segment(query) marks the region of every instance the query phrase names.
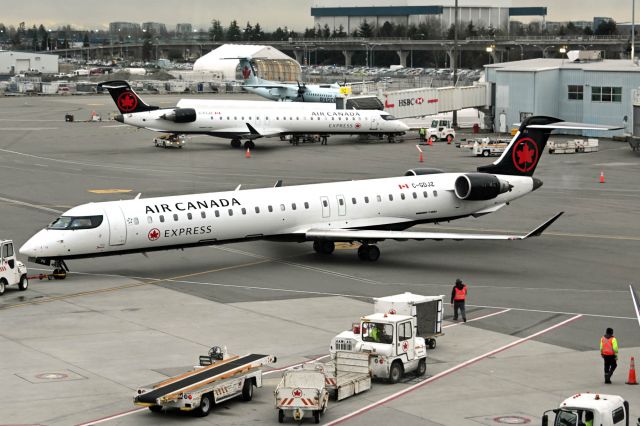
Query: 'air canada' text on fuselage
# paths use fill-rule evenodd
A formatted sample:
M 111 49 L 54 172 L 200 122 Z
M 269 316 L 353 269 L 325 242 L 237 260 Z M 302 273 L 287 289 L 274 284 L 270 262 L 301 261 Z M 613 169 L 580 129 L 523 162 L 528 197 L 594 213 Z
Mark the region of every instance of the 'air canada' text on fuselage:
M 171 206 L 168 204 L 159 204 L 148 206 L 150 205 L 145 206 L 145 214 L 154 213 L 160 213 L 178 211 L 196 210 L 234 206 L 239 206 L 242 204 L 235 198 L 228 199 L 222 198 L 217 200 L 192 201 L 184 202 L 177 202 Z

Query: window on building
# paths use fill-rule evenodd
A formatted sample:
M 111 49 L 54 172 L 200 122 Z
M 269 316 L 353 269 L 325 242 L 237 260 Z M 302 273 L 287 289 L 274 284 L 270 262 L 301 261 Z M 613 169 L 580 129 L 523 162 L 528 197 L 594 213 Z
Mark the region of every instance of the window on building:
M 583 85 L 568 85 L 568 99 L 571 100 L 583 100 Z
M 594 102 L 621 102 L 622 98 L 622 87 L 592 86 L 592 96 L 591 100 Z

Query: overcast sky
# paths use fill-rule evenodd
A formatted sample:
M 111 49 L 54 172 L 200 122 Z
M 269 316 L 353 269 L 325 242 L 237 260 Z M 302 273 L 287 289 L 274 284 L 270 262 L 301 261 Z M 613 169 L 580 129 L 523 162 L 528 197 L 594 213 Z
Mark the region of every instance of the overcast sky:
M 67 24 L 86 29 L 106 29 L 109 22 L 117 21 L 140 22 L 152 21 L 166 23 L 170 30 L 178 22 L 192 23 L 198 27 L 207 28 L 212 19 L 219 19 L 225 27 L 233 19 L 237 19 L 242 27 L 249 21 L 253 24 L 258 21 L 264 29 L 272 30 L 280 26 L 300 30 L 313 25 L 310 9 L 315 0 L 244 0 L 240 1 L 220 0 L 111 0 L 107 1 L 85 0 L 0 0 L 0 21 L 6 25 L 16 25 L 23 21 L 29 26 L 42 23 L 47 27 L 54 27 Z M 594 16 L 611 16 L 617 21 L 630 21 L 631 9 L 631 0 L 512 0 L 513 6 L 548 6 L 548 20 L 590 20 Z M 492 5 L 490 0 L 459 0 L 459 5 Z M 438 0 L 425 0 L 424 4 L 438 4 Z M 344 5 L 348 5 L 350 0 L 345 0 Z M 394 0 L 389 0 L 388 4 L 393 4 Z M 407 3 L 399 0 L 398 4 Z

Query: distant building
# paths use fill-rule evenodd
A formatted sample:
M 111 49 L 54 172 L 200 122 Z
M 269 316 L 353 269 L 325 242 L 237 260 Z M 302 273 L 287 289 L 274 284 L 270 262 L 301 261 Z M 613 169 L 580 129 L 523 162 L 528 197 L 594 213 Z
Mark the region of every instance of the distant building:
M 109 24 L 109 31 L 111 34 L 134 35 L 140 34 L 141 28 L 138 23 L 124 22 L 113 22 Z
M 188 23 L 180 23 L 176 24 L 176 31 L 175 29 L 176 34 L 185 34 L 192 33 L 193 29 L 192 24 Z
M 38 72 L 44 74 L 53 74 L 58 73 L 58 55 L 44 54 L 28 52 L 6 51 L 0 51 L 0 75 L 16 75 L 29 72 Z
M 350 34 L 357 30 L 365 20 L 374 27 L 380 27 L 386 22 L 407 27 L 435 20 L 440 23 L 441 31 L 446 31 L 455 21 L 454 0 L 314 0 L 314 4 L 311 9 L 311 14 L 314 18 L 314 25 L 322 27 L 328 25 L 331 30 L 336 30 L 342 27 L 344 31 Z M 492 28 L 508 31 L 510 17 L 523 16 L 540 16 L 544 18 L 547 14 L 547 8 L 534 6 L 530 7 L 512 7 L 512 0 L 487 0 L 483 2 L 475 1 L 476 5 L 470 6 L 468 1 L 461 4 L 458 9 L 459 21 L 464 25 L 472 21 L 476 28 L 481 27 Z
M 594 17 L 593 19 L 593 23 L 592 28 L 594 31 L 598 29 L 598 28 L 602 23 L 606 23 L 613 20 L 611 17 Z
M 166 26 L 164 23 L 150 22 L 145 22 L 143 23 L 142 24 L 142 31 L 147 32 L 152 32 L 152 33 L 157 35 L 162 34 L 166 34 L 167 32 Z
M 247 45 L 225 44 L 210 52 L 196 60 L 193 66 L 193 71 L 205 71 L 221 73 L 223 80 L 242 80 L 238 59 L 230 59 L 228 58 L 249 57 L 260 58 L 253 61 L 255 62 L 257 75 L 264 79 L 280 81 L 300 81 L 301 68 L 297 61 L 280 51 L 270 46 L 256 45 Z
M 629 60 L 606 60 L 579 62 L 572 62 L 568 59 L 533 59 L 521 61 L 500 63 L 485 65 L 486 80 L 490 85 L 494 101 L 495 118 L 494 125 L 496 130 L 507 131 L 515 124 L 532 115 L 549 115 L 573 122 L 617 125 L 624 126 L 624 130 L 613 132 L 600 133 L 601 135 L 631 133 L 633 126 L 632 91 L 640 86 L 640 68 Z

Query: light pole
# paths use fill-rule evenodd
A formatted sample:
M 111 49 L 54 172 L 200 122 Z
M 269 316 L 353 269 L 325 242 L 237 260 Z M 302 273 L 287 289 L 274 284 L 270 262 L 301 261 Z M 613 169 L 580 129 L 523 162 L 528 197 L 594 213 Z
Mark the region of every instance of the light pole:
M 631 30 L 631 59 L 633 63 L 635 56 L 635 0 L 632 0 L 632 18 L 631 23 L 632 21 Z
M 458 44 L 458 0 L 455 0 L 454 9 L 454 49 L 452 57 L 453 59 L 453 86 L 455 87 L 457 84 L 457 66 Z M 452 127 L 456 128 L 458 124 L 457 117 L 457 112 L 455 109 L 452 113 Z

